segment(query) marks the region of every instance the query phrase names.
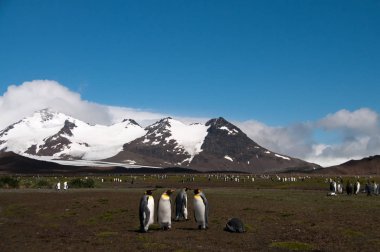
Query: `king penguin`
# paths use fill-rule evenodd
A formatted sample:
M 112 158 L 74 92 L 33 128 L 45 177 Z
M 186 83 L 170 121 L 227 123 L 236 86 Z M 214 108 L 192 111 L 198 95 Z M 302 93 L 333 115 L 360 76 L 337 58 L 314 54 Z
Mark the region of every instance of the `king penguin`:
M 154 223 L 154 199 L 152 195 L 153 191 L 154 190 L 147 190 L 140 200 L 139 214 L 140 224 L 140 231 L 143 232 L 147 232 L 149 228 L 150 225 Z
M 185 187 L 187 188 L 183 188 L 177 195 L 175 200 L 176 210 L 176 215 L 175 220 L 178 221 L 183 219 L 188 220 L 187 201 L 187 193 L 186 193 L 189 188 Z
M 158 212 L 157 210 L 158 218 L 158 222 L 161 228 L 161 229 L 166 230 L 171 229 L 171 202 L 170 195 L 175 191 L 173 190 L 168 190 L 162 194 L 159 200 L 158 205 Z
M 196 189 L 194 191 L 194 201 L 193 199 L 194 213 L 195 221 L 196 221 L 198 225 L 198 229 L 207 229 L 208 227 L 208 210 L 209 212 L 208 202 L 204 194 L 204 193 L 200 191 L 202 190 Z
M 360 191 L 360 183 L 358 179 L 354 185 L 354 194 L 357 195 Z

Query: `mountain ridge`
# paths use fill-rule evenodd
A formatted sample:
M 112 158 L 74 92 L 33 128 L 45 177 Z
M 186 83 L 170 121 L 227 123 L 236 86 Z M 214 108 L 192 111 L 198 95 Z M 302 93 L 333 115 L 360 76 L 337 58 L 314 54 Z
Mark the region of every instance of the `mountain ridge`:
M 202 171 L 223 171 L 230 170 L 255 173 L 270 171 L 280 171 L 285 169 L 294 168 L 302 170 L 311 170 L 319 167 L 318 165 L 309 163 L 305 161 L 270 151 L 256 143 L 237 127 L 222 117 L 211 119 L 205 124 L 195 123 L 188 125 L 169 117 L 163 118 L 143 129 L 134 119 L 125 119 L 121 122 L 109 126 L 99 125 L 91 125 L 75 118 L 47 109 L 35 112 L 32 116 L 24 118 L 0 131 L 0 151 L 11 151 L 20 154 L 68 160 L 73 159 L 98 160 L 164 167 L 179 167 L 195 169 Z

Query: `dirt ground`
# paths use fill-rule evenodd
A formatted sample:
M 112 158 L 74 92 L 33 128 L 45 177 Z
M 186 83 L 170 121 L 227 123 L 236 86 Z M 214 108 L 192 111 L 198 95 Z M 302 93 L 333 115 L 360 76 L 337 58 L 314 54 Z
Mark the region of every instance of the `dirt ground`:
M 0 189 L 0 251 L 287 251 L 291 250 L 312 251 L 377 251 L 380 247 L 380 214 L 380 197 L 374 196 L 368 197 L 364 194 L 353 196 L 341 195 L 334 197 L 326 197 L 327 190 L 316 190 L 317 182 L 305 182 L 300 186 L 289 185 L 265 186 L 265 182 L 231 186 L 220 182 L 195 182 L 190 186 L 194 187 L 201 185 L 210 203 L 209 229 L 205 231 L 198 230 L 192 214 L 192 192 L 188 192 L 189 202 L 190 220 L 186 222 L 173 222 L 171 231 L 161 231 L 155 223 L 148 233 L 139 233 L 138 207 L 140 198 L 146 188 L 153 185 L 151 180 L 144 183 L 129 184 L 118 183 L 102 184 L 93 189 L 71 189 L 57 192 L 53 189 Z M 228 218 L 237 217 L 243 220 L 248 232 L 241 234 L 229 233 L 223 230 Z M 159 181 L 159 188 L 154 194 L 156 202 L 165 188 L 165 181 Z M 168 183 L 167 188 L 180 187 L 181 183 Z

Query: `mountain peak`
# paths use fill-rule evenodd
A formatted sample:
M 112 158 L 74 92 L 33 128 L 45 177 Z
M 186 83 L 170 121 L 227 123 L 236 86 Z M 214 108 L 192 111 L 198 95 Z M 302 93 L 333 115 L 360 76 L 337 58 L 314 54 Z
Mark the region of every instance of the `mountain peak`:
M 148 131 L 165 130 L 166 130 L 167 127 L 170 127 L 170 120 L 172 120 L 172 118 L 170 117 L 165 117 L 167 118 L 160 119 L 160 120 L 156 122 L 151 125 L 150 125 L 146 128 Z
M 134 125 L 142 127 L 134 120 L 132 119 L 125 119 L 121 122 L 124 123 L 125 122 L 129 125 Z
M 223 126 L 227 124 L 230 124 L 227 120 L 222 117 L 217 117 L 219 118 L 214 118 L 209 120 L 206 124 L 206 126 L 212 125 L 219 126 Z
M 54 116 L 55 114 L 59 114 L 57 112 L 52 110 L 53 109 L 47 108 L 45 108 L 35 112 L 34 114 L 40 116 L 41 116 L 42 121 L 47 121 L 51 120 Z
M 210 126 L 210 130 L 213 131 L 215 130 L 220 131 L 224 131 L 229 135 L 236 135 L 243 132 L 239 129 L 239 128 L 226 120 L 222 117 L 218 117 L 210 120 L 206 123 L 206 126 Z

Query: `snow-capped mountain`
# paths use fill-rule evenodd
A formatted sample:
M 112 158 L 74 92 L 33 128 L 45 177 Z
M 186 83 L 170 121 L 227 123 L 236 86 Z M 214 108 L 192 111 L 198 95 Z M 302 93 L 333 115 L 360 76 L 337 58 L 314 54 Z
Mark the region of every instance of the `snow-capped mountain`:
M 270 151 L 256 143 L 237 127 L 223 118 L 210 119 L 206 124 L 208 133 L 203 143 L 202 147 L 203 151 L 198 154 L 200 155 L 195 156 L 190 165 L 193 168 L 214 170 L 215 171 L 232 170 L 236 170 L 255 173 L 269 172 L 290 170 L 294 168 L 307 170 L 313 168 L 313 166 L 318 167 L 318 165 L 308 163 L 304 161 Z
M 115 155 L 122 150 L 122 145 L 144 135 L 146 131 L 133 120 L 127 120 L 110 126 L 96 125 L 91 125 L 61 113 L 54 112 L 48 109 L 44 109 L 35 113 L 31 116 L 24 119 L 8 127 L 4 130 L 0 132 L 0 150 L 7 151 L 12 151 L 18 154 L 25 155 L 47 156 L 64 159 L 80 159 L 97 160 L 107 158 Z
M 116 161 L 123 162 L 132 159 L 137 163 L 149 163 L 150 165 L 154 164 L 160 166 L 181 166 L 188 167 L 192 159 L 202 151 L 202 145 L 207 133 L 207 125 L 197 124 L 186 125 L 181 122 L 170 118 L 165 118 L 145 128 L 147 134 L 141 137 L 124 145 L 124 150 L 114 157 L 110 158 L 109 161 Z
M 130 119 L 110 126 L 96 125 L 91 125 L 61 113 L 46 109 L 37 112 L 30 116 L 0 131 L 0 151 L 11 151 L 21 155 L 38 158 L 72 160 L 72 159 L 97 160 L 145 166 L 164 167 L 181 167 L 195 169 L 202 171 L 231 171 L 260 172 L 279 171 L 289 169 L 311 169 L 317 165 L 267 150 L 256 143 L 237 127 L 222 118 L 212 119 L 205 124 L 192 124 L 188 125 L 171 118 L 165 118 L 149 126 L 144 129 L 134 121 Z
M 186 125 L 171 118 L 166 118 L 146 128 L 147 132 L 145 136 L 139 138 L 124 145 L 123 151 L 106 161 L 121 162 L 133 159 L 137 163 L 148 165 L 155 165 L 164 167 L 173 166 L 186 167 L 203 171 L 228 171 L 262 172 L 277 171 L 296 168 L 311 169 L 318 166 L 298 159 L 272 152 L 262 147 L 253 141 L 237 127 L 220 117 L 220 118 L 209 120 L 205 125 L 199 124 Z

